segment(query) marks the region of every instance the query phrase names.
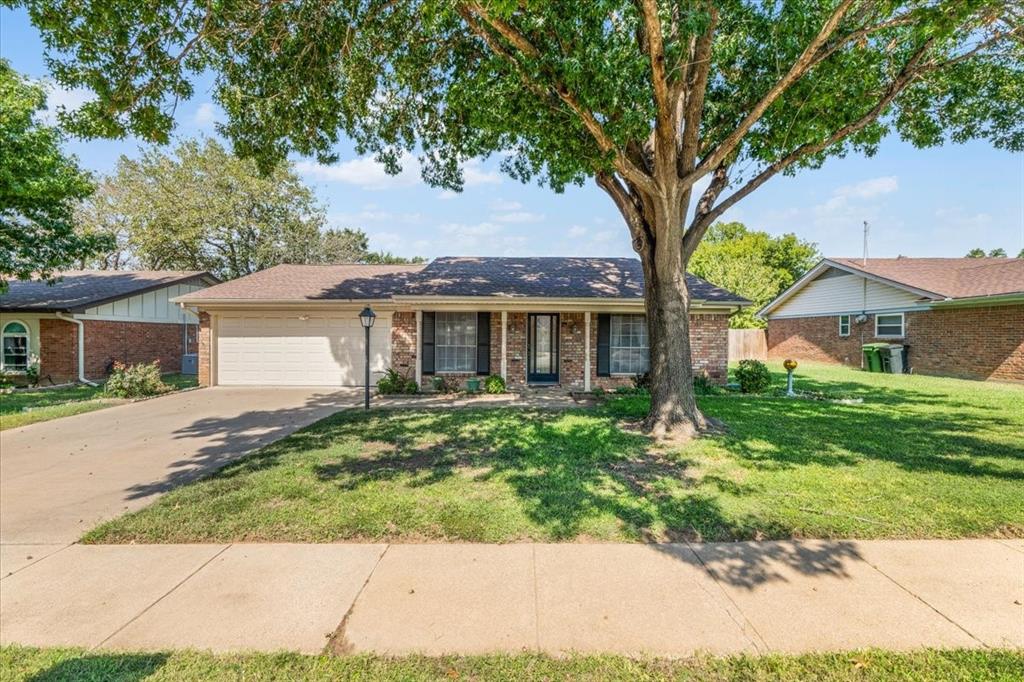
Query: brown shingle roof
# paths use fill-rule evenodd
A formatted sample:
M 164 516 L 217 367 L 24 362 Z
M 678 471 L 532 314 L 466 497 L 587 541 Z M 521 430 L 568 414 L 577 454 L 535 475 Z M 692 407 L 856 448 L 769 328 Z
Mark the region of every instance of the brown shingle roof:
M 907 286 L 935 294 L 939 298 L 967 298 L 1018 293 L 1024 292 L 1024 258 L 869 258 L 865 264 L 858 258 L 829 258 L 828 260 L 858 271 L 862 271 Z
M 399 296 L 590 298 L 642 298 L 644 281 L 640 260 L 625 258 L 572 258 L 550 257 L 520 258 L 492 257 L 443 257 L 425 265 L 338 265 L 328 266 L 282 265 L 180 297 L 179 301 L 192 303 L 217 300 L 264 301 L 292 301 L 384 299 Z M 748 303 L 743 298 L 693 275 L 686 275 L 693 299 L 717 302 Z
M 73 312 L 161 287 L 205 278 L 209 281 L 217 281 L 210 273 L 199 271 L 173 271 L 167 270 L 149 271 L 81 270 L 59 272 L 59 280 L 52 285 L 42 280 L 10 281 L 8 291 L 0 295 L 0 311 L 52 311 Z
M 389 298 L 406 284 L 409 278 L 424 268 L 423 264 L 407 265 L 369 265 L 355 264 L 333 265 L 287 265 L 280 265 L 177 298 L 182 302 L 214 300 L 264 301 L 372 300 Z

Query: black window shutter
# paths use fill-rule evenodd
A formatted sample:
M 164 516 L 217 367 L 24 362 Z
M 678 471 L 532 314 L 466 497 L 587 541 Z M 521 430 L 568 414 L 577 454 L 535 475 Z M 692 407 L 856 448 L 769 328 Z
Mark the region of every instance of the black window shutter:
M 597 339 L 597 376 L 610 376 L 610 315 L 602 313 L 598 314 Z
M 420 345 L 421 355 L 421 370 L 424 375 L 431 375 L 435 373 L 435 312 L 422 312 L 421 336 L 422 336 Z
M 477 375 L 488 375 L 490 372 L 490 324 L 491 312 L 478 312 L 477 317 Z

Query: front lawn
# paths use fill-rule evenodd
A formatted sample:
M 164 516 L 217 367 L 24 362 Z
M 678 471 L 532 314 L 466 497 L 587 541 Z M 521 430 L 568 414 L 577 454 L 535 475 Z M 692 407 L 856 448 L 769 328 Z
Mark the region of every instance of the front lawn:
M 32 391 L 18 390 L 11 393 L 0 394 L 0 430 L 10 429 L 62 417 L 88 412 L 126 402 L 125 400 L 109 398 L 103 393 L 103 387 L 77 384 L 64 387 Z M 197 377 L 177 374 L 163 376 L 163 381 L 176 390 L 197 386 Z
M 211 680 L 397 680 L 405 681 L 434 680 L 692 680 L 739 681 L 776 680 L 781 682 L 800 680 L 864 681 L 869 680 L 964 680 L 1017 682 L 1024 671 L 1024 656 L 1019 651 L 931 650 L 903 653 L 873 650 L 857 652 L 788 655 L 705 657 L 677 660 L 628 658 L 621 656 L 571 656 L 556 658 L 533 654 L 430 658 L 419 656 L 402 657 L 362 656 L 335 657 L 288 654 L 253 654 L 219 655 L 187 651 L 150 653 L 127 653 L 7 646 L 0 649 L 0 670 L 4 671 L 3 679 L 54 682 L 88 680 L 206 681 Z
M 1024 534 L 1024 387 L 924 377 L 872 375 L 841 368 L 802 367 L 798 387 L 844 392 L 864 399 L 854 404 L 730 395 L 701 398 L 702 409 L 729 424 L 728 435 L 699 440 L 679 450 L 656 449 L 628 424 L 646 408 L 644 399 L 620 398 L 599 409 L 556 412 L 503 409 L 342 411 L 227 467 L 209 478 L 170 492 L 152 506 L 104 524 L 87 534 L 84 541 L 98 543 L 159 543 L 255 541 L 651 541 L 689 539 L 716 540 L 805 537 L 828 538 L 948 538 Z

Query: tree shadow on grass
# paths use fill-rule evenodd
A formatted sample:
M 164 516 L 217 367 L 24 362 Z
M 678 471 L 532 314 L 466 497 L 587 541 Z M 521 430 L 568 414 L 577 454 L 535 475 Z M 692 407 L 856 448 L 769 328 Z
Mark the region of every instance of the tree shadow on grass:
M 102 680 L 106 682 L 137 682 L 153 675 L 165 665 L 169 655 L 163 653 L 145 654 L 131 654 L 112 653 L 108 654 L 87 654 L 63 660 L 27 678 L 31 682 L 79 682 L 83 680 Z

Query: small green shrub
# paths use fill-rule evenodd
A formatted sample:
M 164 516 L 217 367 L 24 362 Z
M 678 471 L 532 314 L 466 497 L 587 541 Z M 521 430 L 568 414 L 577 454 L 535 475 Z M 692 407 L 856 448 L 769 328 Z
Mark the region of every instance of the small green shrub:
M 492 375 L 487 377 L 484 384 L 484 391 L 489 394 L 501 394 L 506 393 L 507 389 L 505 379 L 499 375 Z
M 115 362 L 110 376 L 105 385 L 105 392 L 112 396 L 123 398 L 136 398 L 157 395 L 168 391 L 172 388 L 164 383 L 161 377 L 159 361 L 155 361 L 151 363 L 143 363 L 127 366 L 120 362 Z
M 752 359 L 746 359 L 740 361 L 734 373 L 739 384 L 741 392 L 746 393 L 760 393 L 768 389 L 771 381 L 771 376 L 767 366 L 762 362 Z
M 40 368 L 38 362 L 32 362 L 25 368 L 25 376 L 28 386 L 37 387 L 39 383 L 39 372 Z
M 402 374 L 392 368 L 388 368 L 385 372 L 385 376 L 378 380 L 377 385 L 378 393 L 383 395 L 400 394 L 414 394 L 418 392 L 418 388 L 415 379 Z
M 693 377 L 693 386 L 695 394 L 700 395 L 713 395 L 718 393 L 722 390 L 718 386 L 714 384 L 706 374 L 700 374 Z

